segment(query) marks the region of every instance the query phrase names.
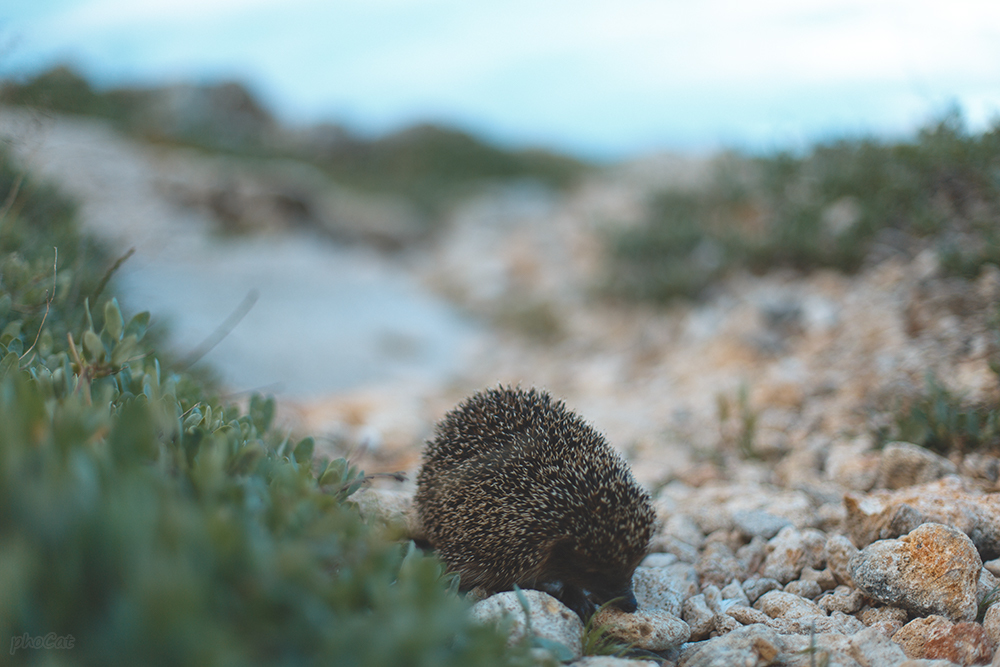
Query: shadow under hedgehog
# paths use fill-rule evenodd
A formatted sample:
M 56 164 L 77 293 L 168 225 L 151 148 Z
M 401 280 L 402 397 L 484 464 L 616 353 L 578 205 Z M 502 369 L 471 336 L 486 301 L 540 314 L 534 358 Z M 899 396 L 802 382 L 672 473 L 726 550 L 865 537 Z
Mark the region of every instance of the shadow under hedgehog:
M 501 387 L 476 393 L 446 415 L 436 427 L 434 438 L 427 445 L 417 480 L 416 509 L 429 541 L 452 572 L 459 573 L 462 591 L 478 587 L 491 594 L 519 587 L 542 590 L 555 596 L 585 620 L 607 601 L 629 613 L 638 609 L 631 582 L 634 571 L 647 552 L 656 519 L 647 493 L 636 483 L 627 464 L 592 427 L 545 392 Z

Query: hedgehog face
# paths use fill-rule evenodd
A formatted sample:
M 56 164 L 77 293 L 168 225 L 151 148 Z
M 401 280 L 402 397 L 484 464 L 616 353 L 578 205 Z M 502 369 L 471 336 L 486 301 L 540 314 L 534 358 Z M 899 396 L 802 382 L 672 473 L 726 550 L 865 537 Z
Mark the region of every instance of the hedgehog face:
M 638 604 L 634 595 L 631 582 L 633 571 L 623 575 L 619 573 L 593 572 L 586 572 L 574 583 L 582 589 L 586 590 L 595 604 L 599 606 L 611 601 L 613 606 L 630 613 L 637 610 Z
M 549 579 L 584 590 L 589 594 L 589 598 L 598 606 L 613 600 L 613 605 L 626 612 L 634 612 L 638 607 L 631 585 L 632 577 L 639 562 L 644 554 L 638 555 L 629 562 L 600 562 L 590 555 L 576 549 L 573 538 L 566 538 L 553 545 L 546 563 L 545 574 Z

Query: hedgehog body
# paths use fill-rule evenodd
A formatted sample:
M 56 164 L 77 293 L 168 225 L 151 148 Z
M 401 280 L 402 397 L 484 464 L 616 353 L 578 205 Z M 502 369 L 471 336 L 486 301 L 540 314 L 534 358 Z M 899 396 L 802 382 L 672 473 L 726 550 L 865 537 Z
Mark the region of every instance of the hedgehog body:
M 512 589 L 514 585 L 545 590 L 554 594 L 585 619 L 598 605 L 611 600 L 627 612 L 637 609 L 630 582 L 635 568 L 647 552 L 655 517 L 647 494 L 636 484 L 626 463 L 593 428 L 545 392 L 498 387 L 475 394 L 445 416 L 425 450 L 417 481 L 416 508 L 429 540 L 451 570 L 460 574 L 462 589 L 481 588 L 490 593 Z

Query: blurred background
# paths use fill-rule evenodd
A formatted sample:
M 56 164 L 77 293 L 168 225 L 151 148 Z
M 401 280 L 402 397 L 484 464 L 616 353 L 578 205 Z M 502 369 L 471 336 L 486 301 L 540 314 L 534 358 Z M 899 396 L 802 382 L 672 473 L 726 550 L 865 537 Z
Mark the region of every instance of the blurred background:
M 961 108 L 972 127 L 985 127 L 1000 105 L 1000 8 L 988 1 L 931 2 L 823 0 L 770 0 L 752 5 L 724 0 L 691 3 L 626 0 L 622 2 L 460 2 L 456 0 L 346 0 L 332 3 L 315 0 L 143 0 L 44 0 L 8 4 L 1 13 L 6 45 L 0 72 L 17 77 L 69 63 L 97 87 L 240 81 L 285 124 L 335 122 L 369 138 L 425 121 L 456 127 L 509 147 L 542 146 L 589 159 L 616 160 L 655 150 L 775 149 L 846 134 L 873 133 L 901 138 L 952 104 Z
M 123 261 L 115 274 L 126 311 L 152 310 L 153 325 L 181 363 L 209 367 L 229 393 L 275 392 L 300 423 L 347 447 L 381 448 L 394 466 L 441 413 L 469 390 L 498 382 L 548 386 L 635 455 L 661 451 L 649 478 L 667 479 L 663 466 L 684 467 L 688 454 L 667 461 L 662 447 L 678 442 L 737 443 L 752 410 L 754 431 L 761 451 L 787 452 L 811 431 L 786 435 L 815 417 L 802 404 L 815 394 L 840 415 L 823 428 L 841 431 L 870 396 L 871 368 L 883 384 L 924 373 L 933 358 L 915 358 L 895 334 L 924 326 L 883 274 L 886 260 L 904 266 L 914 281 L 938 275 L 973 281 L 1000 257 L 995 121 L 1000 113 L 1000 4 L 993 2 L 827 1 L 705 2 L 459 2 L 455 0 L 35 0 L 0 7 L 0 135 L 8 152 L 76 200 L 85 227 Z M 887 307 L 904 318 L 874 331 L 860 322 Z M 847 329 L 867 342 L 845 350 L 827 347 Z M 978 392 L 988 385 L 977 366 L 956 380 Z

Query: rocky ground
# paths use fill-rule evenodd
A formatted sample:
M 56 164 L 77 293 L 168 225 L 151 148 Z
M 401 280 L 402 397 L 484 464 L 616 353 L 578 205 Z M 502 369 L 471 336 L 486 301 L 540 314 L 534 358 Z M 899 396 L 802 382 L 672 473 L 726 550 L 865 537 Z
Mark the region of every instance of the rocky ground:
M 612 224 L 629 224 L 641 216 L 646 196 L 666 181 L 694 186 L 703 164 L 666 162 L 631 165 L 593 180 L 564 200 L 507 201 L 493 192 L 456 210 L 447 235 L 415 266 L 422 281 L 494 324 L 493 340 L 451 383 L 421 394 L 374 388 L 301 406 L 299 416 L 315 430 L 337 429 L 346 439 L 372 425 L 380 437 L 367 453 L 372 464 L 414 471 L 418 463 L 416 442 L 446 410 L 470 392 L 495 382 L 545 387 L 595 424 L 626 454 L 639 481 L 654 491 L 662 527 L 634 581 L 641 612 L 633 616 L 604 611 L 613 635 L 678 665 L 902 665 L 990 664 L 1000 635 L 1000 580 L 1000 461 L 988 454 L 946 459 L 904 442 L 877 449 L 876 431 L 891 410 L 924 390 L 925 375 L 932 372 L 950 390 L 974 400 L 996 400 L 998 385 L 988 359 L 995 351 L 991 320 L 1000 300 L 1000 271 L 990 266 L 973 284 L 942 277 L 934 253 L 890 257 L 851 277 L 832 272 L 733 276 L 704 303 L 657 308 L 605 303 L 591 296 L 604 268 L 599 237 Z M 542 593 L 531 593 L 533 631 L 561 642 L 578 658 L 583 630 L 577 618 Z M 371 512 L 407 511 L 406 488 L 365 491 L 359 501 Z M 499 594 L 480 603 L 475 612 L 491 619 L 504 610 L 524 618 L 515 594 Z M 610 659 L 584 658 L 579 665 L 611 664 Z
M 108 191 L 67 183 L 73 194 L 150 209 L 128 234 L 83 205 L 86 224 L 112 240 L 138 231 L 153 248 L 171 211 L 188 211 L 181 229 L 197 237 L 194 220 L 212 220 L 250 234 L 277 234 L 303 223 L 302 210 L 328 210 L 326 236 L 377 262 L 390 262 L 424 289 L 443 296 L 481 324 L 479 337 L 458 371 L 429 379 L 374 382 L 339 393 L 284 402 L 284 417 L 297 428 L 316 434 L 325 453 L 349 455 L 370 472 L 404 470 L 413 480 L 421 444 L 442 414 L 475 389 L 499 383 L 544 387 L 593 424 L 629 459 L 638 480 L 652 491 L 662 525 L 634 582 L 641 611 L 635 615 L 605 613 L 615 635 L 675 665 L 834 665 L 876 667 L 999 664 L 1000 605 L 994 605 L 1000 573 L 1000 460 L 989 454 L 942 457 L 903 442 L 880 448 L 876 433 L 894 407 L 921 392 L 930 371 L 950 390 L 976 401 L 1000 399 L 989 359 L 996 352 L 991 320 L 1000 304 L 1000 270 L 989 266 L 971 284 L 943 276 L 932 253 L 890 256 L 850 277 L 832 272 L 733 275 L 703 302 L 656 307 L 606 302 L 593 295 L 603 276 L 602 233 L 640 220 L 650 195 L 666 184 L 696 188 L 707 169 L 707 160 L 653 158 L 609 169 L 562 196 L 523 184 L 494 187 L 456 205 L 443 223 L 444 234 L 387 258 L 371 248 L 413 247 L 416 231 L 404 207 L 329 188 L 302 165 L 283 165 L 276 171 L 223 167 L 213 158 L 131 143 L 97 123 L 85 128 L 160 170 L 155 180 L 129 169 L 116 175 L 121 187 Z M 528 592 L 535 632 L 555 639 L 580 658 L 584 629 L 577 618 L 541 593 Z M 364 511 L 404 523 L 411 484 L 383 480 L 357 497 Z M 24 124 L 15 150 L 60 180 L 60 147 L 24 141 Z M 506 605 L 524 616 L 516 596 L 502 594 L 481 602 L 476 613 L 488 618 Z M 66 157 L 99 172 L 117 163 L 97 153 Z M 51 117 L 48 137 L 75 122 Z M 592 667 L 610 659 L 590 657 L 578 662 Z

